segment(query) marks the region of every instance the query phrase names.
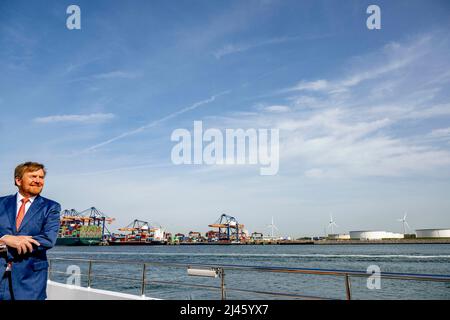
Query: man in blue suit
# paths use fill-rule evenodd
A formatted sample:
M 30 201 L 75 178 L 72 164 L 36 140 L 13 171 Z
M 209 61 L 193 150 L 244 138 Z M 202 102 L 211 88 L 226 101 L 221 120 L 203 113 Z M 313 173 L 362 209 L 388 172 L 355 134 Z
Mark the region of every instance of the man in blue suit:
M 18 188 L 17 194 L 0 198 L 0 300 L 46 300 L 46 287 L 48 275 L 48 264 L 46 252 L 55 245 L 59 229 L 61 208 L 58 203 L 40 196 L 43 189 L 46 172 L 44 165 L 32 162 L 28 162 L 18 166 L 15 171 L 15 184 Z

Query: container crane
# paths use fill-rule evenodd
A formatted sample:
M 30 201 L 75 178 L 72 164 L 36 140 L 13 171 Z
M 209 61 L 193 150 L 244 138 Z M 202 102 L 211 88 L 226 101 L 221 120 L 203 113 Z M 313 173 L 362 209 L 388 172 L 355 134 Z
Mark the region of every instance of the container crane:
M 240 242 L 240 233 L 242 233 L 242 229 L 244 228 L 244 224 L 239 224 L 236 218 L 226 214 L 222 214 L 219 218 L 215 223 L 209 225 L 209 227 L 215 228 L 219 228 L 219 241 L 230 241 L 234 240 Z
M 110 233 L 106 226 L 106 223 L 111 224 L 115 219 L 109 217 L 94 207 L 92 207 L 81 212 L 74 209 L 62 211 L 60 217 L 60 226 L 59 235 L 57 240 L 57 244 L 68 245 L 85 245 L 98 244 L 106 239 L 105 229 L 110 235 Z
M 108 234 L 110 234 L 110 232 L 106 226 L 106 223 L 111 224 L 115 219 L 109 217 L 105 214 L 94 207 L 85 210 L 81 212 L 81 215 L 86 218 L 85 219 L 89 226 L 93 222 L 93 225 L 102 226 L 102 238 L 104 241 L 106 236 L 105 232 L 105 228 L 106 229 Z
M 119 244 L 126 245 L 151 244 L 165 244 L 164 231 L 161 227 L 157 227 L 151 226 L 148 222 L 136 219 L 126 226 L 118 229 L 120 231 L 130 232 L 129 234 L 113 236 L 109 242 L 109 244 L 115 245 Z
M 153 231 L 158 228 L 156 228 L 150 227 L 149 223 L 148 222 L 136 219 L 135 220 L 125 227 L 117 229 L 120 231 L 125 231 L 130 232 L 133 234 L 139 232 L 144 232 Z

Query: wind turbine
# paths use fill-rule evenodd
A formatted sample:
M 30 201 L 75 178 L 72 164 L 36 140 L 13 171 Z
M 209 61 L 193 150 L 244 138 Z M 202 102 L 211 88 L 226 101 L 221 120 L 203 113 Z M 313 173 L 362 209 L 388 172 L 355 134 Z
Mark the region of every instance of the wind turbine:
M 405 211 L 404 217 L 402 219 L 398 219 L 396 220 L 403 223 L 403 233 L 405 236 L 406 232 L 406 227 L 411 230 L 410 226 L 409 225 L 406 220 L 407 216 L 407 213 Z
M 279 230 L 274 224 L 274 220 L 272 216 L 272 222 L 271 224 L 267 226 L 267 228 L 271 228 L 271 237 L 273 240 L 274 236 L 274 230 L 275 228 L 278 232 Z
M 331 234 L 334 234 L 334 231 L 333 226 L 339 227 L 338 226 L 333 220 L 332 214 L 330 214 L 330 220 L 328 226 L 328 228 L 331 228 Z

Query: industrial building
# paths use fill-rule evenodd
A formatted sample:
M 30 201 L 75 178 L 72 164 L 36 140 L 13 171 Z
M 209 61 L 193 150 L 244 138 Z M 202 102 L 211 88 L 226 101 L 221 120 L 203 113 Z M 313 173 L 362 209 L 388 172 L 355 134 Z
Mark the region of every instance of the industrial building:
M 450 238 L 450 228 L 448 229 L 422 229 L 416 230 L 416 237 L 419 238 Z
M 327 237 L 327 239 L 332 240 L 350 240 L 350 235 L 348 234 L 328 234 Z
M 404 235 L 399 233 L 395 233 L 384 231 L 350 231 L 350 239 L 355 240 L 372 240 L 393 239 L 403 239 Z

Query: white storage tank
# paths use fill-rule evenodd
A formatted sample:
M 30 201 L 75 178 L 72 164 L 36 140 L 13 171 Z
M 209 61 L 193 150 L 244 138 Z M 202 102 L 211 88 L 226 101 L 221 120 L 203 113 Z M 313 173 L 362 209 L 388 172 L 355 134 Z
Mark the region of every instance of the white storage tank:
M 372 240 L 393 239 L 401 239 L 405 238 L 403 234 L 395 233 L 384 231 L 350 231 L 350 239 L 355 240 Z
M 422 229 L 416 230 L 416 237 L 419 238 L 450 238 L 450 228 L 448 229 Z

